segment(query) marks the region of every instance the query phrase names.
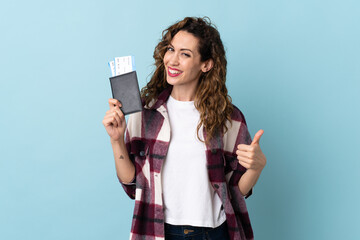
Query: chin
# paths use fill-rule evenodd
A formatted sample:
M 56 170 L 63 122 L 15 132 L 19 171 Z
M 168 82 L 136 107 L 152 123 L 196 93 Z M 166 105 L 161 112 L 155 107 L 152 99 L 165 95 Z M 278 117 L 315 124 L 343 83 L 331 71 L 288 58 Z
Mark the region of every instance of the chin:
M 172 78 L 168 76 L 167 75 L 167 79 L 166 79 L 168 84 L 172 85 L 174 85 L 172 86 L 177 85 L 178 80 Z

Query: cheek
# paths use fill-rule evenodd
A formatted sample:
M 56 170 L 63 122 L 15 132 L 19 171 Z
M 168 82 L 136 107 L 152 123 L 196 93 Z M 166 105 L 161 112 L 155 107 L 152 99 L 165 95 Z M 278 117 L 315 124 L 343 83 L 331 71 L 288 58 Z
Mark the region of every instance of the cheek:
M 168 53 L 165 53 L 163 60 L 164 64 L 166 65 L 167 64 L 169 60 L 169 56 Z
M 191 68 L 191 74 L 193 75 L 197 75 L 201 73 L 201 68 L 198 66 L 191 66 L 190 70 Z

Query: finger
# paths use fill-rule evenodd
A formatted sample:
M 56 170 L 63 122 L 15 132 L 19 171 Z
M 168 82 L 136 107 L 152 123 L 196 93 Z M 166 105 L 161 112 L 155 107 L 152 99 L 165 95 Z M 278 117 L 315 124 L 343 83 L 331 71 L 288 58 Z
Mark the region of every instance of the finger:
M 237 157 L 238 161 L 245 162 L 243 163 L 251 164 L 252 160 L 247 158 L 248 157 L 238 156 Z
M 238 150 L 243 151 L 253 151 L 253 146 L 244 144 L 239 144 L 237 147 Z
M 117 107 L 115 107 L 114 111 L 116 112 L 119 118 L 118 120 L 118 124 L 121 125 L 125 123 L 126 124 L 125 116 L 124 115 L 122 111 Z
M 116 128 L 117 127 L 121 126 L 121 123 L 122 121 L 120 117 L 118 111 L 117 113 L 116 111 L 114 116 L 117 124 Z
M 116 99 L 110 98 L 108 102 L 109 102 L 109 106 L 111 110 L 112 109 L 116 106 L 122 107 L 121 106 L 123 105 Z
M 239 164 L 243 166 L 244 168 L 249 169 L 250 168 L 250 164 L 247 163 L 243 161 L 239 161 Z
M 264 132 L 264 130 L 260 129 L 262 130 L 260 130 L 256 133 L 252 142 L 251 145 L 259 144 L 260 139 L 262 135 Z
M 107 118 L 105 119 L 112 123 L 115 126 L 113 127 L 118 127 L 119 123 L 120 120 L 117 112 L 113 109 L 113 111 L 105 116 L 104 119 Z
M 109 125 L 110 125 L 111 120 L 110 122 L 109 118 L 105 117 L 104 118 L 102 122 L 105 127 Z
M 114 107 L 112 110 L 107 111 L 104 117 L 105 118 L 111 118 L 116 111 Z
M 237 150 L 236 152 L 237 156 L 245 157 L 249 159 L 253 159 L 254 157 L 254 152 L 250 152 Z
M 125 117 L 122 111 L 121 110 L 117 105 L 115 108 L 114 106 L 115 111 L 118 113 L 119 117 L 123 120 Z
M 112 116 L 113 113 L 118 111 L 115 110 L 120 108 L 118 106 L 114 106 L 112 107 L 111 108 L 111 109 L 107 111 L 106 112 L 105 116 L 107 117 L 108 116 Z M 123 115 L 123 114 L 120 109 L 121 114 L 118 115 Z
M 105 116 L 103 120 L 103 124 L 105 127 L 110 125 L 114 125 L 115 126 L 114 120 L 114 116 L 110 115 L 106 115 L 108 116 Z
M 116 118 L 116 119 L 118 126 L 122 125 L 122 122 L 127 120 L 125 120 L 125 117 L 123 113 L 118 106 L 115 106 L 113 110 L 112 109 L 113 113 L 117 113 L 114 115 Z
M 117 120 L 117 123 L 121 124 L 121 121 L 125 121 L 125 117 L 121 110 L 116 106 L 117 107 L 115 107 L 111 110 L 107 111 L 105 116 L 104 119 L 106 118 L 111 120 L 110 121 L 114 120 L 114 116 Z

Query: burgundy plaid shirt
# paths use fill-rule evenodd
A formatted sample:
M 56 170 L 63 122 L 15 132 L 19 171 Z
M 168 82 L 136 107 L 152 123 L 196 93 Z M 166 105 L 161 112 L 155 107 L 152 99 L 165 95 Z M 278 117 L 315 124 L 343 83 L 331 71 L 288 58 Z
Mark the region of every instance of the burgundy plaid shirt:
M 136 172 L 134 180 L 128 184 L 121 183 L 128 196 L 132 199 L 135 199 L 135 204 L 130 236 L 130 240 L 164 240 L 164 219 L 161 177 L 161 169 L 167 153 L 170 139 L 170 125 L 166 106 L 166 102 L 171 92 L 171 86 L 161 93 L 157 100 L 152 103 L 150 108 L 145 107 L 142 112 L 135 113 L 130 115 L 128 120 L 125 140 L 130 159 L 134 163 Z M 245 201 L 238 187 L 238 181 L 246 169 L 239 164 L 237 160 L 236 150 L 238 144 L 250 144 L 251 140 L 244 117 L 240 110 L 234 106 L 234 111 L 232 115 L 232 125 L 228 124 L 228 130 L 225 134 L 217 133 L 206 150 L 207 166 L 210 183 L 220 198 L 222 202 L 226 216 L 229 234 L 232 240 L 245 240 L 253 239 L 253 233 Z M 252 191 L 250 191 L 247 197 L 251 195 Z

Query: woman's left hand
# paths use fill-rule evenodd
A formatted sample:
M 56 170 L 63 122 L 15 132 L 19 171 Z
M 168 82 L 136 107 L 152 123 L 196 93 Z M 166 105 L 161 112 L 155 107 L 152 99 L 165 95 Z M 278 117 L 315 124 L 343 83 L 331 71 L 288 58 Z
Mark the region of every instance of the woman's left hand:
M 247 169 L 253 169 L 253 170 L 261 172 L 264 167 L 265 167 L 266 163 L 266 158 L 261 149 L 259 143 L 261 137 L 264 132 L 263 130 L 259 130 L 255 135 L 253 140 L 251 144 L 249 145 L 243 144 L 239 144 L 238 146 L 238 150 L 236 151 L 237 157 L 238 160 L 241 165 Z

